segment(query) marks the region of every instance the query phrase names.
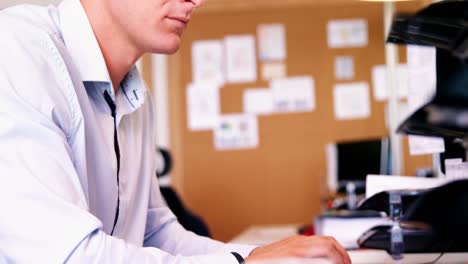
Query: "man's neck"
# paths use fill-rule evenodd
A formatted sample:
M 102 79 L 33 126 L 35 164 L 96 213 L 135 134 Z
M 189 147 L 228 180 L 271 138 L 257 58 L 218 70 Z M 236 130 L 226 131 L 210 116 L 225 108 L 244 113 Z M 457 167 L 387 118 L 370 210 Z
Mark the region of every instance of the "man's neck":
M 81 0 L 98 42 L 106 64 L 113 86 L 114 92 L 117 92 L 121 82 L 130 69 L 141 56 L 143 55 L 130 40 L 129 36 L 119 27 L 119 24 L 114 22 L 109 14 L 104 7 L 100 5 L 105 1 Z

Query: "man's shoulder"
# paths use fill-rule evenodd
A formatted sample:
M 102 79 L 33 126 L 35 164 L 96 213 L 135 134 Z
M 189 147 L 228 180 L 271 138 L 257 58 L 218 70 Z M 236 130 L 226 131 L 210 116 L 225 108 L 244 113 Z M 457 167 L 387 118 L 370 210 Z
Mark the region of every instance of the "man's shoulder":
M 60 41 L 59 19 L 57 7 L 44 7 L 29 5 L 23 5 L 0 11 L 0 34 L 1 38 L 0 53 L 0 91 L 26 103 L 38 111 L 44 111 L 44 115 L 48 114 L 48 109 L 53 108 L 62 114 L 65 113 L 63 120 L 67 119 L 70 115 L 71 110 L 69 105 L 74 99 L 74 90 L 66 87 L 74 87 L 61 54 L 63 47 Z
M 5 72 L 13 69 L 15 65 L 19 66 L 32 70 L 42 68 L 46 65 L 50 66 L 51 59 L 57 52 L 55 47 L 59 45 L 57 40 L 62 38 L 59 28 L 59 21 L 58 8 L 54 6 L 20 5 L 0 11 L 0 35 L 2 39 L 0 49 L 0 66 Z
M 12 44 L 14 43 L 25 48 L 33 46 L 53 35 L 60 35 L 58 16 L 58 8 L 54 6 L 20 5 L 19 5 L 0 11 L 0 33 L 2 36 L 2 42 Z

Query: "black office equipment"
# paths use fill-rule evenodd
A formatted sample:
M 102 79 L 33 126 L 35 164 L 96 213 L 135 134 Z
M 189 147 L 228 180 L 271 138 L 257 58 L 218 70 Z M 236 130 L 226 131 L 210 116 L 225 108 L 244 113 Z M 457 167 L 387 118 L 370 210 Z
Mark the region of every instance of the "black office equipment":
M 412 204 L 404 218 L 402 220 L 408 222 L 415 222 L 428 224 L 432 227 L 437 236 L 438 242 L 446 246 L 444 252 L 468 252 L 468 180 L 457 180 L 433 189 L 425 193 Z
M 432 100 L 418 110 L 400 125 L 397 132 L 408 134 L 463 138 L 467 136 L 468 128 L 468 60 L 459 58 L 452 55 L 448 50 L 437 49 L 436 61 L 437 65 L 437 77 L 436 92 Z
M 402 228 L 404 246 L 403 253 L 434 253 L 445 252 L 446 247 L 438 243 L 438 239 L 431 227 L 422 225 L 407 225 Z M 391 232 L 392 226 L 383 225 L 374 227 L 364 233 L 358 240 L 359 247 L 385 250 L 390 254 L 392 254 L 391 250 Z
M 428 46 L 432 46 L 449 51 L 457 57 L 467 57 L 468 53 L 467 25 L 468 17 L 468 1 L 458 0 L 446 0 L 432 4 L 415 14 L 401 14 L 394 17 L 387 41 L 392 43 L 403 44 L 410 44 Z
M 468 19 L 468 1 L 452 1 L 437 2 L 413 15 L 399 15 L 395 16 L 387 41 L 391 43 L 433 46 L 437 48 L 436 55 L 437 81 L 435 94 L 432 100 L 418 110 L 400 125 L 397 132 L 408 134 L 463 138 L 467 137 L 468 127 Z
M 387 41 L 392 43 L 424 45 L 436 47 L 436 63 L 437 77 L 436 92 L 431 100 L 415 112 L 399 126 L 398 133 L 443 137 L 448 142 L 452 143 L 458 140 L 461 146 L 467 147 L 468 130 L 468 1 L 447 0 L 432 4 L 428 7 L 413 15 L 399 15 L 395 17 Z M 442 186 L 418 193 L 406 206 L 401 205 L 401 216 L 395 218 L 395 224 L 391 227 L 379 226 L 367 231 L 359 240 L 360 247 L 385 249 L 392 255 L 394 249 L 392 240 L 394 228 L 399 228 L 402 242 L 402 253 L 436 253 L 457 252 L 468 252 L 468 180 L 458 180 L 446 184 Z M 392 213 L 391 203 L 375 200 L 368 203 L 363 209 L 372 207 L 382 211 L 387 206 L 387 212 Z M 375 199 L 391 199 L 392 194 L 396 194 L 404 204 L 403 191 L 390 191 L 386 197 L 384 193 Z M 463 155 L 463 150 L 451 149 L 452 153 Z
M 466 210 L 468 202 L 468 179 L 451 182 L 439 187 L 419 192 L 399 191 L 391 191 L 386 193 L 397 192 L 404 194 L 408 194 L 412 198 L 407 200 L 401 220 L 400 225 L 402 229 L 405 253 L 429 253 L 452 252 L 468 252 L 468 210 Z M 358 240 L 359 246 L 367 248 L 383 249 L 391 253 L 391 226 L 377 226 L 364 233 Z M 384 210 L 388 212 L 389 205 L 386 210 L 384 205 L 388 195 L 385 196 L 378 193 L 374 199 L 380 200 L 380 202 L 373 202 L 362 208 L 368 210 L 370 206 L 376 206 L 375 210 Z
M 365 181 L 368 174 L 389 174 L 389 140 L 386 138 L 379 138 L 377 139 L 368 139 L 357 141 L 340 142 L 336 143 L 338 192 L 342 193 L 346 193 L 346 185 L 351 181 L 356 187 L 356 193 L 365 193 Z
M 362 202 L 357 209 L 361 211 L 367 211 L 372 210 L 386 213 L 389 217 L 390 213 L 390 193 L 397 193 L 401 198 L 401 205 L 402 215 L 404 216 L 412 204 L 421 196 L 428 191 L 427 189 L 421 190 L 413 189 L 408 189 L 406 190 L 402 190 L 386 191 L 380 192 L 372 196 Z

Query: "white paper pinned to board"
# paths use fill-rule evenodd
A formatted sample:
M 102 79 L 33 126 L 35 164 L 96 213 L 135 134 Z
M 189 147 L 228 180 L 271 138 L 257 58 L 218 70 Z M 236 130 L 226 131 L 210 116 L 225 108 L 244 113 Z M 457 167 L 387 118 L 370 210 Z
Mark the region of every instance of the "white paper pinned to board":
M 357 82 L 355 83 L 339 84 L 335 85 L 334 90 L 334 106 L 335 116 L 337 120 L 343 120 L 360 119 L 369 117 L 371 109 L 370 108 L 369 88 L 367 83 L 363 82 Z
M 266 62 L 261 65 L 261 71 L 262 79 L 265 80 L 269 81 L 274 79 L 285 78 L 286 76 L 286 67 L 284 63 L 276 62 Z
M 339 56 L 335 58 L 335 78 L 339 80 L 349 80 L 354 78 L 354 60 L 352 56 Z
M 327 28 L 328 42 L 328 46 L 332 48 L 360 47 L 364 47 L 368 45 L 368 25 L 366 19 L 345 19 L 341 20 L 333 20 L 328 23 Z
M 444 164 L 445 162 L 445 174 L 446 178 L 451 180 L 466 179 L 468 178 L 468 162 L 463 162 L 462 158 L 458 158 L 454 159 L 445 159 Z
M 254 36 L 250 35 L 235 35 L 231 36 L 227 36 L 225 39 L 226 59 L 226 77 L 227 81 L 232 83 L 253 82 L 257 80 L 257 70 L 256 57 L 255 40 Z
M 309 112 L 315 110 L 315 83 L 313 78 L 309 76 L 299 76 L 301 77 L 281 78 L 272 80 L 271 85 L 274 101 L 274 108 L 275 112 L 283 113 L 304 112 Z
M 278 61 L 282 61 L 286 59 L 286 50 L 285 29 L 284 25 L 279 23 L 275 24 L 262 24 L 258 25 L 257 29 L 257 33 L 259 50 L 259 57 L 261 61 L 271 61 L 273 60 Z
M 210 130 L 215 129 L 219 122 L 220 108 L 219 85 L 215 83 L 197 83 L 195 84 L 189 84 L 187 88 L 187 106 L 188 128 L 193 131 L 206 130 Z
M 414 135 L 410 135 L 409 137 L 408 135 L 409 145 L 410 155 L 420 155 L 437 153 L 441 153 L 445 152 L 445 148 L 444 141 L 442 138 L 434 137 L 418 136 Z
M 389 94 L 387 84 L 387 65 L 377 65 L 372 68 L 372 78 L 373 90 L 374 98 L 378 101 L 383 101 L 389 99 Z M 409 70 L 407 64 L 399 64 L 397 67 L 397 73 L 396 71 L 397 81 L 396 83 L 397 97 L 401 99 L 408 97 L 409 81 Z
M 219 40 L 206 40 L 202 41 L 195 41 L 192 45 L 192 79 L 194 83 L 205 82 L 217 83 L 222 84 L 225 82 L 224 69 L 223 43 Z
M 235 150 L 256 148 L 259 144 L 258 125 L 257 116 L 250 114 L 232 114 L 228 115 L 222 115 L 216 128 L 214 134 L 214 142 L 216 150 Z

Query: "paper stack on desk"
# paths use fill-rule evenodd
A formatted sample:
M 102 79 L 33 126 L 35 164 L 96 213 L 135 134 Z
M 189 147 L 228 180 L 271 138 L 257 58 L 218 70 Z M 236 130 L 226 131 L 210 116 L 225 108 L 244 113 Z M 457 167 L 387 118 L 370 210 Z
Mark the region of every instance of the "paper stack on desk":
M 315 224 L 317 235 L 333 236 L 345 249 L 355 249 L 359 248 L 357 240 L 362 234 L 373 227 L 380 225 L 391 225 L 391 220 L 376 212 L 368 213 L 360 211 L 336 211 L 317 217 Z

